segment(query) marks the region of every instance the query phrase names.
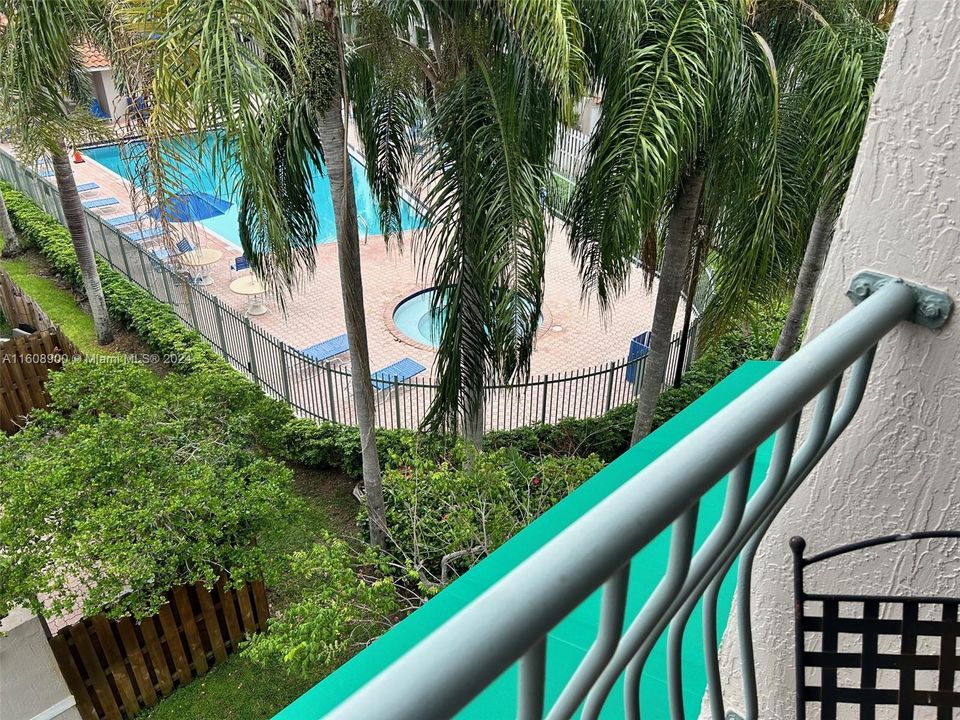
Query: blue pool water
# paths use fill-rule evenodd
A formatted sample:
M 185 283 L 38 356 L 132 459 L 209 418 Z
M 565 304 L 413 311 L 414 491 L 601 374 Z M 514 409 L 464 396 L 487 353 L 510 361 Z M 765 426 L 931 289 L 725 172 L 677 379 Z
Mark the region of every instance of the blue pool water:
M 434 289 L 428 289 L 404 299 L 396 308 L 393 315 L 394 323 L 399 331 L 412 340 L 430 346 L 437 346 L 443 319 L 431 312 L 431 305 L 433 301 Z
M 200 221 L 203 225 L 240 248 L 239 232 L 237 174 L 224 179 L 215 173 L 208 159 L 205 164 L 198 167 L 195 163 L 176 163 L 185 178 L 185 191 L 200 191 L 210 193 L 230 201 L 232 205 L 225 214 Z M 378 207 L 366 179 L 365 170 L 361 163 L 351 158 L 354 185 L 361 237 L 381 234 Z M 317 243 L 333 242 L 336 238 L 334 217 L 328 178 L 316 168 L 313 174 L 313 197 L 317 213 L 319 229 Z M 138 156 L 140 148 L 133 145 L 122 152 L 117 144 L 84 150 L 86 156 L 131 182 L 135 182 L 135 173 L 129 158 Z M 402 226 L 404 230 L 420 227 L 423 221 L 407 203 L 402 204 Z M 204 142 L 208 150 L 212 145 L 212 137 L 207 137 Z
M 446 314 L 445 309 L 438 314 L 434 314 L 431 310 L 435 289 L 430 287 L 406 298 L 398 304 L 394 311 L 393 320 L 398 330 L 407 337 L 419 343 L 433 347 L 437 346 Z M 543 317 L 541 313 L 538 320 L 538 325 L 543 325 Z

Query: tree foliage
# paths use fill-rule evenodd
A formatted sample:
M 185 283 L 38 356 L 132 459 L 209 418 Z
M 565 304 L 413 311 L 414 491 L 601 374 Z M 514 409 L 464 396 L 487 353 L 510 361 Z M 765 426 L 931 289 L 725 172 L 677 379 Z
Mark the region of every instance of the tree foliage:
M 55 3 L 43 2 L 26 3 L 6 0 L 0 3 L 0 12 L 6 19 L 0 32 L 0 118 L 21 155 L 30 162 L 47 153 L 60 152 L 63 143 L 72 146 L 107 136 L 107 128 L 90 113 L 90 103 L 93 98 L 90 76 L 84 71 L 76 45 L 88 39 L 88 29 L 102 7 L 93 0 L 67 0 Z
M 726 164 L 725 181 L 719 185 L 715 230 L 715 295 L 707 311 L 705 339 L 713 338 L 746 315 L 756 315 L 770 300 L 783 298 L 795 284 L 817 211 L 835 218 L 847 187 L 861 140 L 886 43 L 886 27 L 895 2 L 860 3 L 849 0 L 820 0 L 809 3 L 781 3 L 770 0 L 756 3 L 750 18 L 751 33 L 768 44 L 771 62 L 776 70 L 776 96 L 746 114 L 755 126 L 765 129 L 767 139 L 754 151 L 748 143 L 740 156 L 745 164 Z M 739 130 L 730 137 L 748 137 Z
M 290 554 L 281 571 L 298 575 L 304 583 L 304 598 L 292 604 L 269 621 L 269 632 L 256 635 L 243 651 L 258 662 L 265 663 L 278 659 L 293 671 L 305 675 L 335 668 L 354 652 L 382 633 L 400 607 L 398 588 L 389 574 L 389 567 L 375 549 L 366 547 L 358 554 L 343 540 L 327 535 L 308 549 Z
M 392 458 L 384 474 L 384 489 L 390 533 L 388 550 L 406 570 L 413 571 L 426 591 L 442 586 L 489 554 L 600 470 L 604 463 L 594 455 L 583 457 L 525 457 L 513 449 L 503 448 L 487 452 L 479 452 L 459 446 L 441 458 L 409 452 Z
M 249 391 L 222 375 L 172 375 L 160 381 L 140 365 L 77 361 L 50 379 L 51 406 L 33 413 L 23 431 L 0 442 L 0 464 L 4 469 L 0 483 L 0 615 L 17 603 L 55 614 L 81 608 L 86 615 L 102 612 L 115 616 L 130 613 L 137 617 L 154 613 L 172 586 L 201 581 L 210 587 L 223 572 L 240 582 L 261 575 L 263 557 L 255 542 L 259 533 L 282 517 L 288 502 L 289 470 L 254 451 L 253 429 L 257 427 L 257 403 L 240 396 Z

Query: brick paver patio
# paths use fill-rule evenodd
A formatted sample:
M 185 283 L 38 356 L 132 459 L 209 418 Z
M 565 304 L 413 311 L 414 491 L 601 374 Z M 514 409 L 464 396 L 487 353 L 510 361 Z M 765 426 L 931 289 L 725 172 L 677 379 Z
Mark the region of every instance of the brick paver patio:
M 629 290 L 606 315 L 601 313 L 595 300 L 583 301 L 578 273 L 570 256 L 565 229 L 557 222 L 550 235 L 547 249 L 544 320 L 537 338 L 532 364 L 532 374 L 565 372 L 625 358 L 631 338 L 651 327 L 656 285 L 646 288 L 638 271 L 634 276 Z M 403 336 L 392 322 L 393 310 L 406 296 L 431 285 L 417 274 L 414 233 L 406 233 L 403 249 L 393 244 L 388 249 L 381 236 L 370 236 L 361 248 L 366 312 L 372 368 L 381 368 L 403 357 L 410 357 L 431 369 L 435 352 Z M 283 311 L 272 298 L 268 300 L 269 312 L 252 320 L 289 345 L 301 349 L 344 332 L 335 242 L 316 246 L 316 270 L 312 277 L 304 277 L 286 299 Z M 96 211 L 105 218 L 133 212 L 128 182 L 92 160 L 73 165 L 77 183 L 96 182 L 101 188 L 83 194 L 84 199 L 114 196 L 120 203 Z M 222 250 L 223 258 L 210 268 L 214 283 L 206 288 L 231 307 L 243 310 L 247 299 L 230 291 L 228 285 L 234 277 L 228 267 L 241 250 L 198 223 L 192 223 L 189 232 L 204 247 Z

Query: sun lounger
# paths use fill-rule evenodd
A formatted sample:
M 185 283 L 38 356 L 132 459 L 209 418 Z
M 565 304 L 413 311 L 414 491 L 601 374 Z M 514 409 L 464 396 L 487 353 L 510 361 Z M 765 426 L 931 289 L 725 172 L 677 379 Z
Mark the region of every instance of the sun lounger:
M 119 201 L 114 197 L 108 197 L 106 198 L 100 198 L 82 202 L 83 206 L 88 209 L 94 209 L 119 204 Z
M 163 234 L 163 229 L 159 227 L 150 227 L 145 229 L 133 232 L 124 232 L 123 234 L 129 239 L 137 243 L 142 242 L 145 240 L 157 237 Z
M 348 352 L 348 343 L 346 334 L 342 334 L 311 346 L 303 350 L 304 355 L 316 361 L 325 361 L 342 354 Z
M 425 367 L 414 360 L 410 358 L 404 358 L 375 372 L 371 376 L 375 390 L 382 390 L 390 387 L 396 383 L 405 381 L 425 371 Z
M 95 190 L 100 188 L 99 184 L 92 182 L 87 182 L 89 183 L 84 183 L 77 186 L 78 192 L 85 192 Z
M 135 223 L 140 219 L 136 214 L 127 214 L 105 218 L 104 221 L 109 225 L 113 227 L 118 227 L 123 225 Z

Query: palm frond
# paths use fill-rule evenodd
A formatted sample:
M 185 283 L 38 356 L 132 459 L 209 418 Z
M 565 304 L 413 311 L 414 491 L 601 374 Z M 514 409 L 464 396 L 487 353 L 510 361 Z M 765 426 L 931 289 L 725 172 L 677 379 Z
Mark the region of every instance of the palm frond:
M 572 110 L 573 102 L 583 94 L 586 74 L 586 59 L 583 48 L 583 28 L 573 0 L 497 0 L 498 18 L 504 25 L 501 41 L 515 45 L 517 50 L 524 55 L 528 64 L 539 74 L 546 86 L 555 89 L 566 111 Z M 490 25 L 496 30 L 498 23 L 494 22 Z
M 498 55 L 491 58 L 478 58 L 474 70 L 461 73 L 437 94 L 430 129 L 435 138 L 423 174 L 427 227 L 418 248 L 425 274 L 432 274 L 436 287 L 434 311 L 445 315 L 437 351 L 438 392 L 426 422 L 436 425 L 453 425 L 459 413 L 469 418 L 482 405 L 482 389 L 487 378 L 511 378 L 527 372 L 542 302 L 546 223 L 541 200 L 550 170 L 549 159 L 561 107 L 551 89 L 517 65 L 522 61 L 514 55 Z
M 66 0 L 62 3 L 44 3 L 0 2 L 0 12 L 7 20 L 0 32 L 0 119 L 11 132 L 13 141 L 23 158 L 34 159 L 48 152 L 58 152 L 62 144 L 74 145 L 106 137 L 107 129 L 89 113 L 89 102 L 92 96 L 89 77 L 83 70 L 75 44 L 86 32 L 86 3 L 82 0 Z
M 710 150 L 711 156 L 705 190 L 705 221 L 716 250 L 714 273 L 714 294 L 706 312 L 704 337 L 708 339 L 726 330 L 728 326 L 750 314 L 758 295 L 776 295 L 783 292 L 793 253 L 782 252 L 783 227 L 789 227 L 790 218 L 784 216 L 784 184 L 778 142 L 780 135 L 780 86 L 777 65 L 770 47 L 760 35 L 744 27 L 744 71 L 732 101 L 726 104 L 726 120 Z
M 378 203 L 381 227 L 387 243 L 394 237 L 402 238 L 403 183 L 410 179 L 416 141 L 415 134 L 422 118 L 418 100 L 421 67 L 410 55 L 421 51 L 399 41 L 394 19 L 373 5 L 364 7 L 360 14 L 357 41 L 359 46 L 348 58 L 349 85 L 357 132 L 363 146 L 367 179 Z
M 144 133 L 146 143 L 138 159 L 145 195 L 162 208 L 184 185 L 185 169 L 212 162 L 217 178 L 225 185 L 237 184 L 241 213 L 241 242 L 256 272 L 274 287 L 279 301 L 294 281 L 298 269 L 312 269 L 317 220 L 310 192 L 312 165 L 320 159 L 320 145 L 313 127 L 318 98 L 329 94 L 330 77 L 305 59 L 315 60 L 310 31 L 294 0 L 226 0 L 216 3 L 197 3 L 186 0 L 123 0 L 132 38 L 137 37 L 135 50 L 150 56 L 156 65 L 147 90 L 152 109 Z M 201 142 L 180 139 L 184 132 L 194 132 Z
M 848 22 L 819 27 L 807 32 L 798 47 L 784 84 L 797 121 L 793 127 L 805 133 L 803 138 L 791 138 L 791 150 L 799 154 L 798 163 L 822 185 L 821 200 L 837 204 L 842 197 L 859 147 L 869 110 L 872 91 L 878 77 L 886 42 L 885 32 L 860 18 Z
M 621 41 L 604 47 L 605 56 L 597 59 L 604 84 L 603 113 L 590 141 L 587 169 L 580 182 L 573 202 L 570 243 L 587 292 L 595 289 L 602 308 L 624 290 L 645 236 L 657 224 L 681 177 L 701 148 L 715 107 L 724 68 L 732 66 L 736 34 L 736 20 L 728 5 L 710 0 L 675 0 L 649 6 L 646 24 L 638 35 L 631 38 L 629 28 L 620 30 L 627 35 Z

